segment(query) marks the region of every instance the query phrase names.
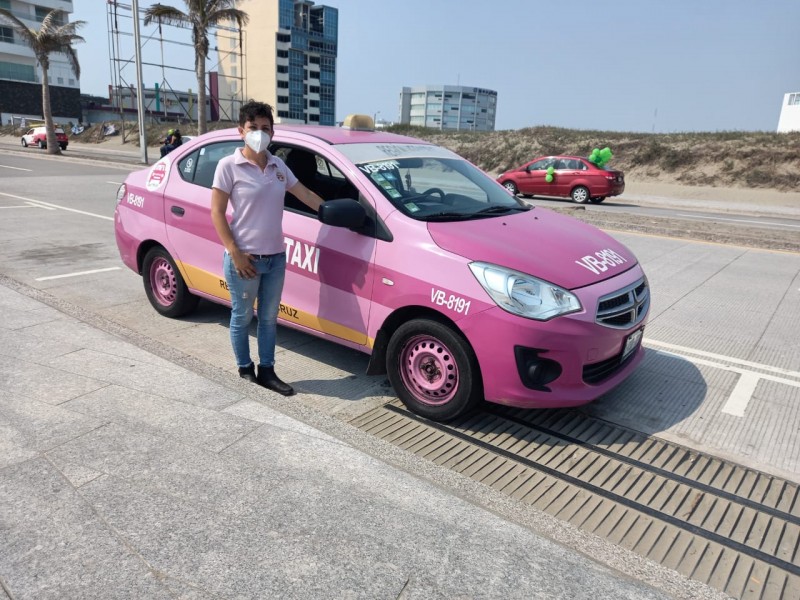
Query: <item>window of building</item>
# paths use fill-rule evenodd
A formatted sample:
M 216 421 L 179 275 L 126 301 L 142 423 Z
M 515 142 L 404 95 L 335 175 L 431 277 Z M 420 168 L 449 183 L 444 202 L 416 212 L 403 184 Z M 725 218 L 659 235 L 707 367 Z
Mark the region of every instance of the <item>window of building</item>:
M 0 61 L 0 79 L 7 79 L 30 82 L 36 82 L 35 70 L 33 66 L 27 65 L 23 65 L 5 62 Z
M 289 87 L 289 82 L 287 81 L 278 81 L 277 83 L 277 87 L 283 89 L 288 89 Z
M 7 9 L 5 10 L 10 10 L 10 0 L 0 0 L 0 8 Z
M 44 18 L 50 13 L 52 9 L 44 7 L 36 6 L 35 9 L 35 18 L 37 22 L 43 22 Z M 54 22 L 57 26 L 60 25 L 64 25 L 65 23 L 62 12 L 54 18 Z
M 800 105 L 800 93 L 796 93 L 794 94 L 790 94 L 789 97 L 788 101 L 788 105 Z
M 312 85 L 310 86 L 309 87 L 309 92 L 313 94 L 319 94 L 320 92 L 320 88 L 321 87 Z
M 234 53 L 230 53 L 230 59 L 231 63 L 237 63 L 237 55 L 234 51 Z
M 57 83 L 63 85 L 64 82 L 63 77 L 57 77 Z
M 313 122 L 319 122 L 319 115 L 317 114 L 312 114 L 310 115 L 309 116 L 309 120 Z
M 278 96 L 277 98 L 277 102 L 280 104 L 288 104 L 289 102 L 289 97 L 287 96 Z
M 282 118 L 288 118 L 289 114 L 288 111 L 278 111 L 278 116 Z
M 284 43 L 288 43 L 292 40 L 289 34 L 279 34 L 281 33 L 277 34 L 277 41 L 280 42 Z
M 289 71 L 288 66 L 282 65 L 278 65 L 277 68 L 277 72 L 280 73 L 288 73 Z
M 232 66 L 231 69 L 231 76 L 233 77 L 237 77 L 238 75 L 238 69 L 236 66 Z
M 13 29 L 9 27 L 0 27 L 0 42 L 14 43 L 14 36 Z
M 309 106 L 313 108 L 317 108 L 321 105 L 320 104 L 319 100 L 309 100 Z
M 287 58 L 289 57 L 289 53 L 288 50 L 278 50 L 277 52 L 277 56 L 280 58 Z

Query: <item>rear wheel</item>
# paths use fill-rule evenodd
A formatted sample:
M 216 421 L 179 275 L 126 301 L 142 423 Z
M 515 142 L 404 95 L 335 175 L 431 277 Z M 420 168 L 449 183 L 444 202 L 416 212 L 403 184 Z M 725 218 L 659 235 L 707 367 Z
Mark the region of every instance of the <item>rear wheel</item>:
M 66 150 L 67 148 L 67 144 L 60 144 L 61 151 L 62 150 Z
M 387 350 L 387 370 L 390 381 L 399 397 L 410 410 L 432 420 L 444 421 L 453 419 L 472 410 L 482 397 L 482 387 L 477 360 L 471 348 L 461 335 L 443 323 L 425 318 L 412 320 L 400 326 L 390 339 Z
M 576 203 L 581 204 L 585 203 L 589 200 L 590 196 L 589 190 L 583 186 L 577 186 L 572 190 L 571 195 L 572 200 Z
M 40 149 L 44 149 L 46 148 L 46 144 L 43 140 L 39 140 L 38 142 L 38 146 Z
M 515 196 L 518 194 L 518 189 L 516 185 L 513 181 L 506 181 L 503 185 L 509 192 L 510 193 Z
M 595 197 L 591 198 L 591 200 L 592 203 L 597 204 L 602 203 L 605 199 L 605 197 Z
M 169 253 L 163 247 L 153 247 L 145 256 L 142 275 L 145 291 L 148 299 L 157 312 L 167 317 L 174 318 L 180 317 L 190 313 L 196 308 L 199 298 L 190 293 L 179 271 Z

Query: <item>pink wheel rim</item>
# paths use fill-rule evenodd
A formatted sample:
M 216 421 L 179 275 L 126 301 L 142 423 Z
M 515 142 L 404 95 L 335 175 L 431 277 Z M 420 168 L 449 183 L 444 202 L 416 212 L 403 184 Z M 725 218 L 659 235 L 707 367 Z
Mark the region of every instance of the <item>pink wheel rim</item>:
M 409 339 L 401 354 L 401 376 L 406 388 L 419 402 L 429 405 L 436 406 L 445 404 L 453 399 L 458 389 L 459 376 L 457 364 L 450 350 L 439 340 L 433 337 L 425 335 L 420 335 Z
M 158 303 L 165 307 L 169 307 L 175 302 L 177 294 L 177 283 L 175 271 L 170 263 L 166 259 L 159 257 L 152 262 L 150 269 L 150 284 L 153 296 Z

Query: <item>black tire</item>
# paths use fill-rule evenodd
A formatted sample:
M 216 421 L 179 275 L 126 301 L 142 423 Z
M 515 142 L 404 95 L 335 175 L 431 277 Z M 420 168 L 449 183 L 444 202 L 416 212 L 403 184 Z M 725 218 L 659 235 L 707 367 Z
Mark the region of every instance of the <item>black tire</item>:
M 482 399 L 483 387 L 477 360 L 470 346 L 461 335 L 443 323 L 425 318 L 407 321 L 394 332 L 387 347 L 387 371 L 389 379 L 399 397 L 409 410 L 431 420 L 448 421 L 467 413 Z
M 62 151 L 65 151 L 67 148 L 67 144 L 60 144 L 60 147 Z
M 43 140 L 39 140 L 38 143 L 39 150 L 40 149 L 46 149 L 46 144 Z
M 591 200 L 592 203 L 597 204 L 602 203 L 605 199 L 605 197 L 595 197 L 591 198 Z
M 158 246 L 149 250 L 144 258 L 142 274 L 145 291 L 148 299 L 157 312 L 166 317 L 173 318 L 184 316 L 194 311 L 200 299 L 190 293 L 175 263 L 167 251 L 162 247 Z
M 28 145 L 27 141 L 23 138 L 21 140 L 21 144 L 22 146 L 27 148 L 28 146 Z
M 507 181 L 502 184 L 512 195 L 516 196 L 519 192 L 519 191 L 516 185 L 513 181 Z
M 579 204 L 583 204 L 589 201 L 590 197 L 590 193 L 588 189 L 584 186 L 577 186 L 572 190 L 571 195 L 572 201 Z

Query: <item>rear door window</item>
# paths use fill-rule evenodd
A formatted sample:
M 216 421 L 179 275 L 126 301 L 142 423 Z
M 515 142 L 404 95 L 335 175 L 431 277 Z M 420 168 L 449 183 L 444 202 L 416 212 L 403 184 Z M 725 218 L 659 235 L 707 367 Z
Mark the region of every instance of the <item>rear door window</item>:
M 209 144 L 198 149 L 181 159 L 178 164 L 181 178 L 190 183 L 206 188 L 211 189 L 217 164 L 223 158 L 232 154 L 238 148 L 242 146 L 241 139 Z

